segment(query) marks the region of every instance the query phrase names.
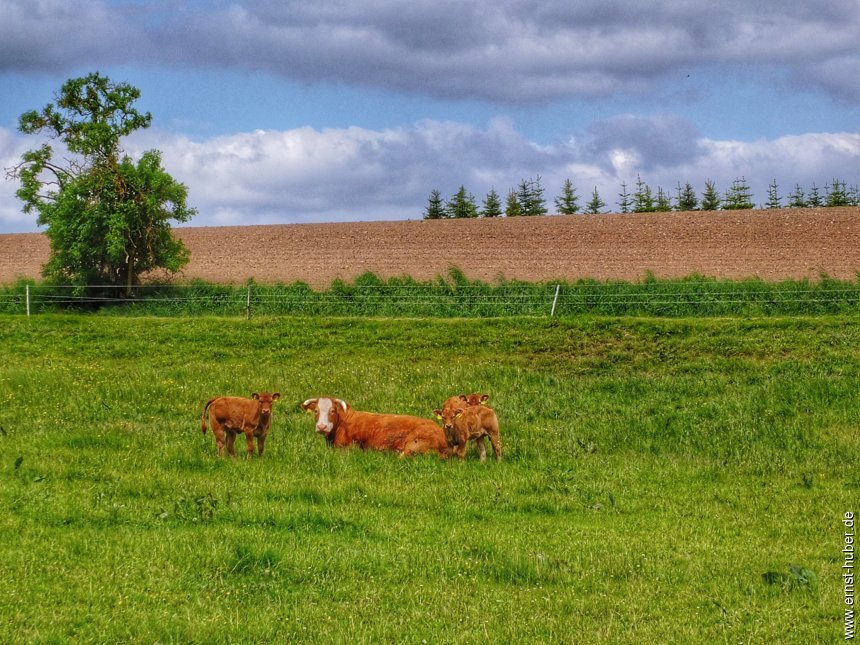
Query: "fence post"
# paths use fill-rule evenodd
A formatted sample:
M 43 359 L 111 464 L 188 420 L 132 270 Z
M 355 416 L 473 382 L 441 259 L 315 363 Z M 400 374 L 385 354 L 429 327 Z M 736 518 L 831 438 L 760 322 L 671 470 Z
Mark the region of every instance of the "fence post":
M 28 319 L 30 316 L 30 286 L 26 284 L 26 312 Z
M 556 285 L 556 288 L 551 311 L 551 317 L 554 317 L 560 290 L 560 285 Z
M 246 312 L 246 318 L 249 319 L 251 318 L 251 285 L 249 282 L 247 289 Z

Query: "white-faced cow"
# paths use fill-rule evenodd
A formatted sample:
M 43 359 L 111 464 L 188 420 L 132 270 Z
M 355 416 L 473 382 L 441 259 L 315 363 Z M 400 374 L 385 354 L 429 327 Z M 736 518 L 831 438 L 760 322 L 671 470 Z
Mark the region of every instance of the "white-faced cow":
M 403 457 L 419 453 L 436 452 L 443 458 L 448 456 L 448 446 L 444 433 L 441 428 L 431 420 L 412 416 L 372 413 L 354 410 L 344 400 L 328 397 L 322 397 L 305 400 L 301 405 L 301 410 L 315 414 L 316 423 L 315 427 L 317 432 L 325 437 L 329 445 L 337 447 L 346 447 L 354 444 L 364 449 L 391 450 Z

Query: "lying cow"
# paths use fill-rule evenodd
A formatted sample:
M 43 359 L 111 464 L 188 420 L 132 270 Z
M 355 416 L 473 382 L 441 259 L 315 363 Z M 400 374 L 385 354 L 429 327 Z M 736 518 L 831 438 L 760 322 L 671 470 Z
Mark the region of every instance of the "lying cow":
M 210 426 L 215 437 L 218 454 L 223 456 L 226 444 L 228 454 L 235 457 L 234 443 L 237 433 L 244 433 L 246 439 L 248 456 L 252 456 L 254 451 L 254 440 L 256 436 L 258 455 L 262 456 L 266 439 L 271 423 L 272 403 L 280 398 L 280 394 L 264 392 L 260 394 L 254 392 L 251 399 L 239 397 L 214 397 L 205 404 L 201 418 L 201 427 L 203 434 L 207 432 L 206 415 L 208 409 Z
M 459 410 L 434 410 L 436 417 L 442 421 L 444 431 L 450 450 L 463 460 L 465 456 L 466 448 L 469 440 L 475 441 L 478 447 L 480 461 L 486 461 L 486 450 L 482 438 L 487 437 L 491 443 L 496 461 L 500 461 L 502 456 L 501 451 L 499 426 L 497 416 L 490 407 L 480 406 L 469 406 Z
M 316 421 L 316 431 L 326 437 L 328 444 L 337 447 L 344 447 L 356 444 L 363 449 L 390 450 L 398 453 L 402 458 L 414 454 L 436 451 L 443 458 L 448 456 L 448 446 L 443 430 L 431 420 L 403 415 L 378 414 L 354 410 L 345 401 L 328 397 L 307 399 L 301 405 L 302 411 L 314 413 Z

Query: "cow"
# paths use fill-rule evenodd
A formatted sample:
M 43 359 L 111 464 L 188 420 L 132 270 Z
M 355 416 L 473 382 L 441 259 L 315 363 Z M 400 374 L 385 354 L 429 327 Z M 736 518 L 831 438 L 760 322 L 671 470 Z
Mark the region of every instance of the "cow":
M 210 426 L 215 437 L 218 454 L 223 457 L 225 445 L 230 456 L 236 457 L 234 444 L 237 433 L 244 433 L 246 440 L 248 457 L 252 456 L 254 451 L 254 438 L 256 437 L 258 455 L 262 457 L 266 438 L 271 425 L 272 403 L 280 398 L 280 393 L 252 393 L 250 399 L 230 396 L 214 397 L 205 404 L 201 418 L 201 427 L 203 434 L 207 432 L 206 417 L 208 409 Z
M 364 450 L 390 450 L 398 453 L 400 457 L 435 451 L 444 459 L 448 454 L 448 444 L 442 429 L 431 420 L 412 416 L 372 413 L 355 410 L 343 400 L 329 397 L 307 399 L 301 405 L 302 410 L 315 415 L 317 432 L 325 437 L 328 445 L 335 447 L 345 447 L 355 444 Z
M 464 394 L 449 397 L 443 404 L 441 412 L 458 411 L 462 410 L 470 406 L 486 405 L 489 398 L 488 394 L 473 393 L 468 395 Z M 482 461 L 486 459 L 486 447 L 484 444 L 484 435 L 476 437 L 473 441 L 478 451 Z M 437 418 L 441 420 L 440 411 L 437 410 L 433 412 Z
M 442 407 L 443 410 L 459 410 L 469 406 L 488 405 L 487 402 L 489 398 L 488 394 L 473 393 L 468 395 L 462 394 L 450 397 L 445 401 Z
M 461 407 L 452 407 L 434 410 L 434 414 L 442 422 L 445 435 L 451 452 L 461 459 L 465 458 L 466 448 L 469 440 L 473 440 L 477 446 L 481 462 L 486 461 L 486 449 L 483 442 L 484 436 L 489 439 L 493 449 L 495 460 L 500 461 L 502 457 L 499 426 L 497 416 L 491 408 L 481 404 Z

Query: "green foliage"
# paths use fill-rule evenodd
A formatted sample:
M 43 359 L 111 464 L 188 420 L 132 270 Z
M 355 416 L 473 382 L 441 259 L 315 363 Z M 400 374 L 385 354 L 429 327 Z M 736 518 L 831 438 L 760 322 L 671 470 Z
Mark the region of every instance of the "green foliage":
M 705 184 L 705 189 L 702 195 L 701 206 L 701 210 L 706 211 L 714 211 L 719 209 L 721 204 L 721 200 L 714 183 L 710 180 L 707 180 Z
M 791 208 L 806 208 L 808 205 L 805 198 L 805 194 L 802 188 L 799 184 L 796 184 L 795 189 L 789 196 L 789 201 L 788 206 Z
M 602 199 L 599 194 L 597 187 L 595 186 L 592 192 L 591 198 L 587 204 L 585 210 L 585 214 L 597 214 L 602 213 L 604 208 L 606 207 L 606 203 Z
M 835 640 L 842 617 L 840 518 L 856 502 L 860 412 L 860 323 L 857 316 L 806 318 L 598 318 L 462 320 L 261 317 L 252 319 L 114 319 L 87 314 L 0 319 L 0 507 L 0 642 L 567 642 L 575 631 L 594 643 L 635 642 L 827 642 Z M 465 462 L 329 449 L 298 402 L 324 392 L 342 397 L 358 409 L 428 416 L 449 394 L 487 391 L 502 423 L 503 462 L 480 464 L 471 448 Z M 200 434 L 202 403 L 216 394 L 247 395 L 262 388 L 281 390 L 264 459 L 218 459 L 211 434 Z
M 541 177 L 539 176 L 535 179 L 521 180 L 516 191 L 516 198 L 519 204 L 519 215 L 524 216 L 538 216 L 547 214 L 546 202 L 543 196 L 544 190 L 541 184 Z
M 204 315 L 247 316 L 249 296 L 251 315 L 292 315 L 466 317 L 545 316 L 550 314 L 556 286 L 560 286 L 557 315 L 656 315 L 660 316 L 795 315 L 818 315 L 860 312 L 860 281 L 837 281 L 823 276 L 818 280 L 789 280 L 775 283 L 754 279 L 739 281 L 721 280 L 695 275 L 683 279 L 661 280 L 648 276 L 640 282 L 583 280 L 536 283 L 500 280 L 493 284 L 469 280 L 461 271 L 453 267 L 447 276 L 421 282 L 408 277 L 382 279 L 371 273 L 362 274 L 352 284 L 337 279 L 328 289 L 316 291 L 304 283 L 241 286 L 215 285 L 199 281 L 183 285 L 151 285 L 139 287 L 137 296 L 130 299 L 91 299 L 70 294 L 68 289 L 22 281 L 0 290 L 0 312 L 24 314 L 25 308 L 25 288 L 30 285 L 31 312 L 40 314 L 67 307 L 87 309 L 99 306 L 103 315 Z
M 428 204 L 425 209 L 424 215 L 424 219 L 432 220 L 445 218 L 447 216 L 444 201 L 439 190 L 435 189 L 432 190 L 428 199 Z
M 627 189 L 627 185 L 625 181 L 622 181 L 618 204 L 619 212 L 623 214 L 630 212 L 633 206 L 633 203 Z
M 482 203 L 483 207 L 480 212 L 480 217 L 498 217 L 503 214 L 501 201 L 500 197 L 493 187 L 490 189 Z
M 781 208 L 781 200 L 778 193 L 778 187 L 775 178 L 768 187 L 768 199 L 765 204 L 765 208 L 770 209 L 776 209 Z
M 562 187 L 562 192 L 555 200 L 556 209 L 558 214 L 574 214 L 579 211 L 578 196 L 571 180 L 566 178 Z
M 633 195 L 632 211 L 638 213 L 646 213 L 655 211 L 655 206 L 654 197 L 651 188 L 637 174 L 636 189 Z
M 746 210 L 754 208 L 751 191 L 744 177 L 734 180 L 732 186 L 727 190 L 722 205 L 723 210 Z
M 147 151 L 136 164 L 121 152 L 120 141 L 122 137 L 150 124 L 152 115 L 139 113 L 133 106 L 140 93 L 135 87 L 122 83 L 116 84 L 98 73 L 72 80 L 64 84 L 57 98 L 57 107 L 49 103 L 41 112 L 31 111 L 20 116 L 19 127 L 24 134 L 46 134 L 52 139 L 59 139 L 73 156 L 62 165 L 55 161 L 53 148 L 47 144 L 24 154 L 21 163 L 11 173 L 22 182 L 17 194 L 23 202 L 25 212 L 38 212 L 38 223 L 46 226 L 51 248 L 50 259 L 43 269 L 43 275 L 53 282 L 76 286 L 81 294 L 91 285 L 125 285 L 128 293 L 141 274 L 157 269 L 174 272 L 188 262 L 188 254 L 182 243 L 172 237 L 169 221 L 186 222 L 197 212 L 186 205 L 187 188 L 171 178 L 161 166 L 161 154 L 157 151 Z
M 676 188 L 677 194 L 676 202 L 677 204 L 677 210 L 683 212 L 699 210 L 699 202 L 693 187 L 688 181 L 683 188 L 681 186 L 679 182 Z
M 518 199 L 516 191 L 512 190 L 509 191 L 506 199 L 505 212 L 505 217 L 516 217 L 522 215 L 522 208 Z
M 667 212 L 672 211 L 672 207 L 670 199 L 661 186 L 658 186 L 654 204 L 654 212 Z
M 829 207 L 851 206 L 851 202 L 845 182 L 834 178 L 828 192 L 825 205 Z
M 446 207 L 446 213 L 447 217 L 452 219 L 471 218 L 476 218 L 478 215 L 478 210 L 474 196 L 461 185 L 459 189 L 448 203 Z

